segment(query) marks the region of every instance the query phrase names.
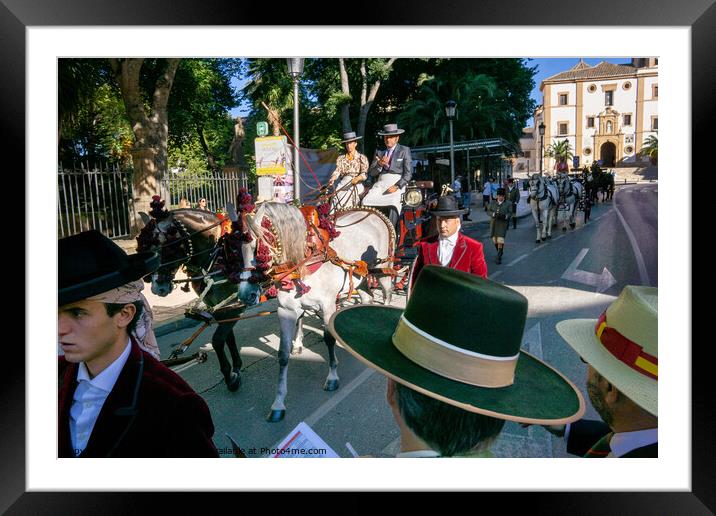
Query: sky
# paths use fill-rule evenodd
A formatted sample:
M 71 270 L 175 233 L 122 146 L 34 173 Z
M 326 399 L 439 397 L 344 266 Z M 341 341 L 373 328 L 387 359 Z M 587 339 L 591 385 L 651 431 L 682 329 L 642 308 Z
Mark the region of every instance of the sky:
M 531 94 L 531 98 L 538 104 L 542 104 L 542 96 L 539 90 L 541 81 L 551 76 L 569 69 L 578 63 L 579 58 L 533 58 L 527 63 L 531 66 L 538 65 L 537 73 L 534 78 L 535 82 L 535 86 Z M 584 61 L 591 66 L 595 65 L 602 61 L 606 61 L 616 64 L 626 64 L 630 63 L 630 58 L 600 58 L 584 58 Z M 242 116 L 247 116 L 249 112 L 246 106 L 231 109 L 231 117 Z M 248 81 L 234 78 L 231 84 L 236 88 L 241 88 Z

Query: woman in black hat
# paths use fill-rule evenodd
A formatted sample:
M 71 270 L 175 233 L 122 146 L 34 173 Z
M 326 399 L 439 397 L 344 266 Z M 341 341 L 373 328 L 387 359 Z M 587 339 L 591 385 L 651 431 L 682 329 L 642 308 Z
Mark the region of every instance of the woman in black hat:
M 360 195 L 364 192 L 363 182 L 367 179 L 367 173 L 369 164 L 366 156 L 357 151 L 357 142 L 363 137 L 357 136 L 355 132 L 348 132 L 343 134 L 343 139 L 341 142 L 345 147 L 345 153 L 338 156 L 336 163 L 336 168 L 328 182 L 329 187 L 338 181 L 334 198 L 334 205 L 339 208 L 344 208 L 353 206 L 359 204 Z
M 489 212 L 491 218 L 490 225 L 490 235 L 498 253 L 496 263 L 501 264 L 504 248 L 506 234 L 509 227 L 509 220 L 512 215 L 512 203 L 504 197 L 506 193 L 504 188 L 497 188 L 496 200 L 491 201 Z

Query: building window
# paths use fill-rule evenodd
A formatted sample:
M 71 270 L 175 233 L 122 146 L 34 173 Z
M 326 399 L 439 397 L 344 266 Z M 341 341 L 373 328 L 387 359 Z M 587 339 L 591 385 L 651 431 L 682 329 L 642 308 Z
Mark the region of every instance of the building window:
M 608 106 L 612 106 L 613 104 L 613 91 L 606 91 L 605 94 L 605 105 Z
M 589 155 L 591 154 L 591 148 L 587 147 L 585 149 L 584 147 L 583 153 L 588 156 Z
M 656 65 L 658 65 L 658 58 L 655 58 L 654 63 Z
M 592 84 L 588 87 L 588 91 L 591 93 L 593 93 L 595 92 L 597 88 L 596 84 Z
M 626 126 L 631 126 L 632 124 L 631 120 L 632 116 L 631 114 L 624 114 L 624 120 L 623 125 Z
M 590 128 L 594 128 L 595 118 L 593 117 L 588 117 L 587 120 L 587 127 Z
M 658 117 L 652 117 L 652 131 L 658 131 Z
M 531 151 L 525 151 L 524 153 L 524 157 L 526 158 L 530 158 L 531 156 Z
M 633 152 L 633 148 L 632 146 L 629 146 L 625 147 L 625 153 L 628 154 L 632 154 Z
M 653 84 L 652 87 L 652 98 L 654 99 L 658 99 L 658 84 Z
M 623 89 L 625 90 L 629 90 L 631 87 L 631 82 L 627 81 L 623 84 Z
M 609 135 L 610 134 L 613 132 L 613 128 L 612 123 L 611 121 L 607 121 L 606 124 L 606 131 Z
M 567 105 L 568 103 L 568 94 L 564 93 L 560 93 L 562 94 L 559 94 L 559 105 Z
M 559 131 L 559 135 L 567 135 L 568 133 L 568 123 L 564 122 L 566 123 L 559 123 L 558 125 Z

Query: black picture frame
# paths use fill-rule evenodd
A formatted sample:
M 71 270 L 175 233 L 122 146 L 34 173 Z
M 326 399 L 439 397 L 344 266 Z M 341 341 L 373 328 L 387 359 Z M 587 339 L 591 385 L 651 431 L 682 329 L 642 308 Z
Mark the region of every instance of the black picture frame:
M 715 114 L 712 75 L 716 67 L 716 5 L 713 0 L 678 2 L 663 0 L 636 2 L 609 0 L 576 4 L 565 0 L 554 0 L 540 4 L 523 0 L 461 0 L 437 4 L 424 0 L 408 2 L 402 0 L 373 7 L 363 4 L 349 20 L 356 25 L 524 25 L 589 26 L 598 25 L 690 27 L 692 36 L 692 146 L 693 164 L 704 150 L 712 147 L 708 141 Z M 25 149 L 25 106 L 26 28 L 30 26 L 185 25 L 268 25 L 262 3 L 178 0 L 128 1 L 73 0 L 64 2 L 52 0 L 3 0 L 0 4 L 0 70 L 4 71 L 0 86 L 2 140 L 4 149 Z M 588 493 L 529 493 L 529 498 L 511 495 L 513 501 L 531 511 L 547 510 L 551 514 L 643 514 L 710 514 L 716 511 L 716 459 L 716 449 L 711 432 L 716 404 L 712 401 L 710 337 L 692 347 L 692 488 L 690 492 Z M 5 367 L 2 376 L 2 405 L 0 451 L 0 510 L 9 514 L 126 513 L 140 507 L 147 496 L 124 493 L 87 493 L 25 492 L 25 453 L 27 448 L 25 422 L 25 354 L 20 352 L 13 354 L 12 367 Z M 316 13 L 325 12 L 337 13 L 336 3 L 310 2 L 310 8 L 294 9 L 281 19 L 296 25 L 336 25 L 337 16 L 330 22 L 317 22 Z M 164 512 L 185 503 L 184 496 L 164 493 L 160 499 Z M 14 151 L 13 156 L 19 160 L 14 170 L 25 170 L 24 153 Z M 25 171 L 16 183 L 24 188 Z M 685 261 L 691 257 L 690 250 L 684 250 Z M 683 332 L 690 339 L 692 328 Z M 682 342 L 683 349 L 688 349 L 690 342 Z

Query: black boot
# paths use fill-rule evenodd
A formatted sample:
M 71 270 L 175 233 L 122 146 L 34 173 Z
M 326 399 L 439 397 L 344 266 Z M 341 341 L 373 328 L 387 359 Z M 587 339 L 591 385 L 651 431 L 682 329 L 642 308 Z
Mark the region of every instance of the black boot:
M 500 249 L 499 247 L 497 258 L 497 264 L 501 264 L 502 262 L 502 258 L 504 249 L 502 246 Z

